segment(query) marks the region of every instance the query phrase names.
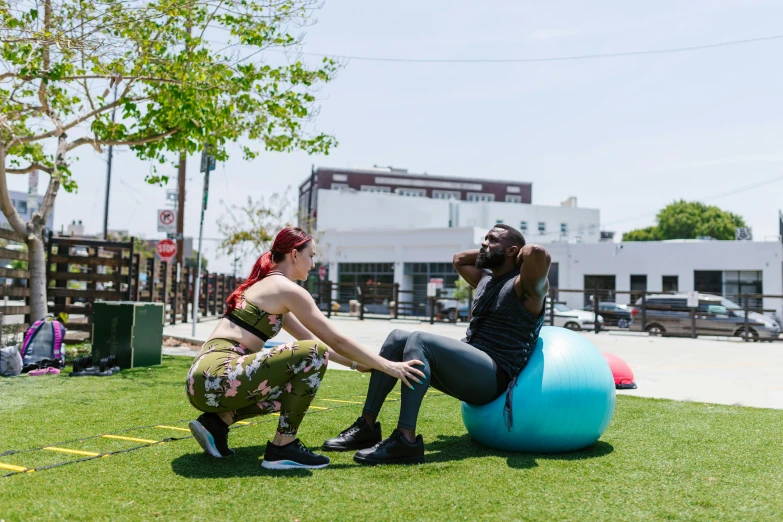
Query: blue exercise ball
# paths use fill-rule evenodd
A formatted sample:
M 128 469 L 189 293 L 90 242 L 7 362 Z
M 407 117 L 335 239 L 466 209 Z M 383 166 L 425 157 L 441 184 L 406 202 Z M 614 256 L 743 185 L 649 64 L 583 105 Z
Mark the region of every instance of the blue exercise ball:
M 531 358 L 519 377 L 512 393 L 512 428 L 508 429 L 504 412 L 506 393 L 489 403 L 482 405 L 462 403 L 462 418 L 468 432 L 473 439 L 483 445 L 506 451 L 544 453 L 555 453 L 579 450 L 596 442 L 606 429 L 613 415 L 616 400 L 614 379 L 610 367 L 601 352 L 584 336 L 566 329 L 557 327 L 543 327 Z

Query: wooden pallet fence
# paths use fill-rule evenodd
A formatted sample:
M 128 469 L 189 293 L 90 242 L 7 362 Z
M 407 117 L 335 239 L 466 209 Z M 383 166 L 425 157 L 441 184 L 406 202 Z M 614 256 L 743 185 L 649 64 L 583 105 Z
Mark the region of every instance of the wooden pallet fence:
M 30 311 L 29 264 L 27 268 L 10 268 L 0 267 L 0 296 L 2 300 L 0 304 L 0 312 L 1 316 L 24 315 L 23 323 L 14 327 L 23 332 L 31 322 Z M 0 248 L 0 258 L 9 262 L 20 261 L 26 263 L 29 259 L 26 249 L 26 241 L 24 237 L 9 229 L 0 228 L 0 237 L 7 245 Z
M 90 337 L 92 327 L 93 303 L 98 300 L 115 301 L 132 299 L 134 262 L 133 241 L 125 242 L 54 236 L 50 231 L 47 241 L 47 294 L 53 305 L 49 307 L 49 312 L 55 315 L 64 312 L 68 314 L 66 342 L 82 342 Z

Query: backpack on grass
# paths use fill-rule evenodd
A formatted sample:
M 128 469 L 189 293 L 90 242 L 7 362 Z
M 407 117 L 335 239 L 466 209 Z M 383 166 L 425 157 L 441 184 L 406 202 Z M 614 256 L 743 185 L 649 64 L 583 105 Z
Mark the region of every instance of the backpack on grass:
M 65 352 L 62 345 L 66 330 L 62 324 L 51 316 L 47 316 L 43 319 L 37 321 L 26 331 L 20 352 L 23 360 L 24 371 L 37 368 L 42 364 L 59 368 L 64 366 Z
M 18 375 L 21 373 L 23 365 L 22 359 L 17 346 L 8 346 L 10 347 L 0 348 L 0 375 L 5 376 L 13 376 Z

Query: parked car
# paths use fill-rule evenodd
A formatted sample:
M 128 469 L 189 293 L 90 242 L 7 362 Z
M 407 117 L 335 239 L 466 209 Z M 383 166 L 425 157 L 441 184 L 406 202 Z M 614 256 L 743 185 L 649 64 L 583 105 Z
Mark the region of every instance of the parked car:
M 585 330 L 593 330 L 595 326 L 595 313 L 577 309 L 573 309 L 564 304 L 558 303 L 554 303 L 554 325 L 576 331 Z M 598 314 L 599 328 L 603 330 L 604 324 L 604 320 L 603 316 Z M 546 313 L 550 314 L 549 303 L 547 298 L 547 309 Z
M 628 305 L 605 302 L 599 302 L 599 314 L 604 317 L 605 321 L 604 326 L 616 326 L 620 328 L 628 328 L 631 321 L 631 311 Z M 592 313 L 593 309 L 593 304 L 588 304 L 584 309 Z
M 651 295 L 646 297 L 646 330 L 651 336 L 690 336 L 692 328 L 691 310 L 687 305 L 687 293 Z M 721 296 L 700 293 L 698 307 L 694 310 L 696 335 L 733 336 L 743 336 L 745 325 L 745 310 L 735 303 Z M 748 312 L 749 336 L 756 341 L 760 340 L 771 341 L 779 338 L 781 328 L 773 319 L 756 312 Z M 642 332 L 641 309 L 641 298 L 631 312 L 632 320 L 629 330 Z

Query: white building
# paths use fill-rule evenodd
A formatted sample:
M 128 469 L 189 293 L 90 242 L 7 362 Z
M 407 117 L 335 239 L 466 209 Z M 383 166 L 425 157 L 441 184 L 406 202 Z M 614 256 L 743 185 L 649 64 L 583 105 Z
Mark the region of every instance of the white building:
M 26 192 L 14 191 L 9 191 L 9 195 L 13 204 L 23 221 L 28 222 L 32 219 L 33 214 L 42 204 L 44 196 L 42 195 L 34 196 L 37 203 L 36 205 L 30 205 L 30 200 Z M 54 206 L 45 227 L 52 231 L 54 219 Z M 10 225 L 2 212 L 0 212 L 0 226 L 10 229 Z
M 779 242 L 725 241 L 681 241 L 612 243 L 610 233 L 600 232 L 600 210 L 579 208 L 574 197 L 557 206 L 532 204 L 532 184 L 516 181 L 446 178 L 386 169 L 318 169 L 300 187 L 300 213 L 317 229 L 319 261 L 327 266 L 328 280 L 343 284 L 332 296 L 342 301 L 355 295 L 356 287 L 367 282 L 398 283 L 406 293 L 399 301 L 426 302 L 426 284 L 432 278 L 442 279 L 448 288 L 458 279 L 451 260 L 455 252 L 477 248 L 488 229 L 501 222 L 519 229 L 530 243 L 543 244 L 552 254 L 550 285 L 560 291 L 557 297 L 574 307 L 582 307 L 596 288 L 620 304 L 628 303 L 633 296 L 616 292 L 645 291 L 649 292 L 698 291 L 732 297 L 742 294 L 783 295 L 783 245 Z M 783 299 L 766 298 L 762 306 L 783 316 Z M 563 292 L 569 290 L 587 290 L 589 294 Z
M 598 287 L 604 290 L 690 291 L 694 290 L 728 296 L 747 294 L 783 295 L 783 244 L 778 242 L 724 241 L 682 241 L 607 243 L 555 243 L 538 241 L 535 235 L 527 235 L 528 242 L 543 243 L 552 255 L 551 286 L 560 289 L 591 289 Z M 376 217 L 366 213 L 356 214 L 354 227 L 344 230 L 323 230 L 319 232 L 318 248 L 320 261 L 328 264 L 330 281 L 361 283 L 368 280 L 399 283 L 402 290 L 415 290 L 415 300 L 422 299 L 426 291 L 426 283 L 433 277 L 443 278 L 447 286 L 457 279 L 451 264 L 453 253 L 477 247 L 491 224 L 480 227 L 390 228 L 360 229 L 362 223 L 375 223 Z M 573 307 L 583 307 L 585 298 L 583 294 L 561 292 L 558 297 Z M 766 298 L 762 306 L 783 316 L 783 299 Z M 627 293 L 614 296 L 617 303 L 628 303 L 630 298 Z M 399 216 L 407 224 L 408 216 Z
M 405 230 L 470 227 L 487 228 L 499 223 L 504 223 L 516 228 L 536 242 L 553 242 L 560 241 L 594 243 L 600 240 L 600 212 L 595 209 L 577 208 L 575 198 L 571 198 L 560 206 L 551 206 L 517 203 L 436 199 L 425 197 L 411 197 L 390 193 L 374 193 L 362 191 L 319 189 L 317 193 L 317 231 L 333 230 L 342 231 L 365 230 Z

